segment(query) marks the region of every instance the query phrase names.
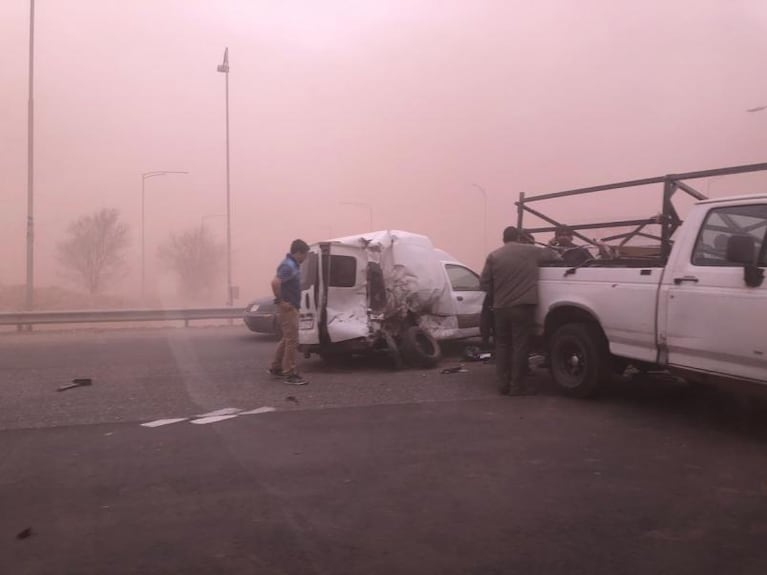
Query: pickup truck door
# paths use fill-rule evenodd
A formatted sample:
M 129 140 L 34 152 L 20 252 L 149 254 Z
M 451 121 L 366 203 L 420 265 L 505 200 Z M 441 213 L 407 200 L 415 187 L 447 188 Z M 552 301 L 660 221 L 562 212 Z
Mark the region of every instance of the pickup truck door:
M 712 207 L 705 215 L 697 237 L 671 259 L 661 290 L 661 309 L 659 341 L 662 350 L 667 349 L 667 364 L 699 371 L 767 383 L 767 282 L 758 287 L 748 287 L 745 282 L 743 266 L 726 260 L 727 239 L 733 235 L 750 235 L 755 241 L 757 265 L 767 266 L 767 255 L 764 244 L 767 231 L 767 204 L 752 204 Z
M 479 335 L 480 316 L 485 294 L 480 288 L 479 276 L 467 267 L 452 263 L 444 263 L 446 272 L 450 283 L 455 304 L 458 329 L 458 337 L 471 337 Z

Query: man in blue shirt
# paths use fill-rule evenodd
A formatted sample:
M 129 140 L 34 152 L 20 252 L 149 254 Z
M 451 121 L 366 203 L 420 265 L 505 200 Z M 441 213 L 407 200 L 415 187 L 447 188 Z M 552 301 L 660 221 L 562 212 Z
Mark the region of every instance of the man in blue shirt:
M 290 252 L 278 266 L 276 275 L 271 283 L 272 288 L 278 308 L 279 319 L 282 330 L 282 338 L 276 351 L 271 367 L 268 371 L 272 376 L 284 376 L 286 384 L 303 385 L 309 383 L 297 373 L 296 360 L 298 342 L 299 314 L 301 294 L 301 280 L 300 265 L 306 258 L 310 248 L 302 239 L 296 239 L 291 243 Z

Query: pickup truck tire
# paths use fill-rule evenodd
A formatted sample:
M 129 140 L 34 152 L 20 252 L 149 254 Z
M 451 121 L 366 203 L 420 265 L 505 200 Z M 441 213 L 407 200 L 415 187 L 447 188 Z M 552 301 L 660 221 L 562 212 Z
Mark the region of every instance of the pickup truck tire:
M 550 372 L 553 380 L 564 394 L 571 397 L 585 398 L 595 395 L 602 381 L 608 377 L 609 369 L 609 352 L 603 335 L 597 326 L 585 323 L 570 323 L 559 327 L 553 334 L 550 347 Z
M 403 357 L 408 364 L 419 367 L 433 367 L 438 364 L 441 359 L 441 350 L 438 342 L 431 334 L 419 327 L 415 326 L 411 326 L 402 333 L 401 349 Z

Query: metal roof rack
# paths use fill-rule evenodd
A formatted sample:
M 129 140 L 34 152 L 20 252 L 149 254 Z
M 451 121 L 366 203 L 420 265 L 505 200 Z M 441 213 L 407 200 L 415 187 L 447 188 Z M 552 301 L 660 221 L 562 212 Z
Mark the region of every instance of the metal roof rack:
M 622 240 L 618 246 L 623 246 L 634 237 L 643 237 L 659 241 L 661 259 L 666 260 L 671 250 L 671 237 L 682 222 L 672 201 L 675 193 L 680 190 L 698 200 L 707 200 L 707 196 L 683 181 L 688 180 L 763 171 L 767 171 L 767 163 L 754 164 L 668 175 L 628 181 L 526 197 L 524 192 L 520 192 L 519 199 L 515 204 L 517 208 L 517 227 L 523 229 L 523 213 L 527 212 L 552 225 L 525 229 L 531 233 L 555 231 L 557 227 L 566 227 L 573 231 L 573 235 L 592 245 L 597 245 L 595 241 L 578 232 L 578 230 L 600 229 L 622 227 L 634 227 L 630 231 L 605 237 L 602 241 Z M 662 209 L 660 213 L 649 218 L 599 222 L 583 224 L 563 224 L 527 205 L 533 202 L 610 190 L 650 185 L 663 184 Z M 661 231 L 660 236 L 648 233 L 644 229 L 649 225 L 660 225 Z

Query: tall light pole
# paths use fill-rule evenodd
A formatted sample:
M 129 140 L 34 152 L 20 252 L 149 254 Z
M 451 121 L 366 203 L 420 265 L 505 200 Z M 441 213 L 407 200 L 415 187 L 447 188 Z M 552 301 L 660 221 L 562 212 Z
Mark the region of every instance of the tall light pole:
M 479 190 L 483 197 L 483 249 L 484 255 L 487 255 L 487 197 L 485 189 L 477 184 L 472 184 L 472 186 Z
M 369 231 L 373 231 L 373 211 L 371 205 L 361 202 L 341 202 L 341 205 L 346 205 L 359 207 L 366 208 L 369 214 Z
M 34 212 L 33 208 L 34 174 L 34 45 L 34 0 L 30 0 L 29 64 L 28 122 L 28 168 L 27 191 L 28 209 L 26 233 L 26 275 L 25 306 L 27 310 L 32 310 L 34 306 Z
M 148 178 L 163 176 L 170 174 L 189 174 L 185 171 L 149 171 L 141 174 L 142 180 L 141 203 L 141 298 L 143 303 L 145 297 L 145 183 Z
M 229 123 L 229 74 L 228 47 L 224 51 L 223 63 L 217 67 L 217 71 L 225 74 L 225 97 L 226 119 L 226 193 L 227 247 L 227 306 L 233 306 L 232 274 L 231 271 L 231 224 L 230 201 L 230 156 Z

